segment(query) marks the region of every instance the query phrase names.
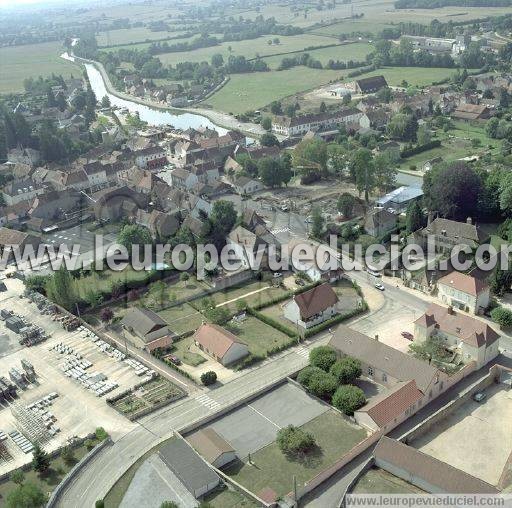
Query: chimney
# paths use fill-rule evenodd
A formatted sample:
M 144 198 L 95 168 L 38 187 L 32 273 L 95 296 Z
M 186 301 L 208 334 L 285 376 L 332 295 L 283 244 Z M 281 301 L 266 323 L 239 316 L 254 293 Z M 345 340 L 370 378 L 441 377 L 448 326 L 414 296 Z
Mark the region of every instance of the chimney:
M 447 310 L 448 314 L 453 315 L 454 315 L 454 310 L 452 306 L 450 305 Z
M 431 225 L 432 221 L 432 215 L 433 215 L 431 211 L 429 211 L 428 214 L 427 223 L 427 227 Z
M 473 222 L 471 217 L 469 217 L 466 219 L 466 223 L 471 225 Z
M 379 335 L 377 333 L 375 336 L 375 339 L 378 343 L 379 339 Z

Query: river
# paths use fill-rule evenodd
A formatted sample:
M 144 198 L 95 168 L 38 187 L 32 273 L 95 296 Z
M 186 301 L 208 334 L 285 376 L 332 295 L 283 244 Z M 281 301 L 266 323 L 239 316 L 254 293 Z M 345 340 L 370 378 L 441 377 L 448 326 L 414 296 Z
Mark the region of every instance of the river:
M 94 65 L 87 63 L 83 63 L 86 70 L 91 87 L 99 102 L 105 95 L 109 97 L 111 105 L 121 108 L 125 108 L 132 113 L 138 113 L 141 120 L 148 122 L 151 125 L 172 125 L 173 127 L 185 130 L 189 128 L 209 127 L 217 130 L 222 134 L 227 133 L 226 129 L 218 126 L 209 119 L 201 115 L 186 112 L 182 113 L 178 113 L 173 111 L 153 108 L 136 102 L 120 98 L 108 92 L 105 85 L 103 78 L 100 72 Z M 61 57 L 74 62 L 74 58 L 65 53 Z

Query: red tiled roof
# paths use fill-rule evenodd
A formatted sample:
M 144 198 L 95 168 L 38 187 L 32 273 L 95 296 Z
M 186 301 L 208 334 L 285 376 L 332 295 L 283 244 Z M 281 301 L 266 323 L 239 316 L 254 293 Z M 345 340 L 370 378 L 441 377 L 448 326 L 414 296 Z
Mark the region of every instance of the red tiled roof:
M 193 339 L 199 344 L 200 344 L 217 358 L 222 359 L 234 343 L 244 344 L 234 334 L 223 328 L 215 324 L 205 323 L 200 326 L 195 333 Z
M 484 281 L 460 272 L 455 271 L 439 279 L 438 284 L 443 284 L 465 293 L 476 296 L 489 288 L 488 284 Z
M 295 296 L 294 299 L 299 308 L 300 314 L 302 319 L 308 319 L 313 316 L 336 304 L 338 302 L 338 298 L 336 294 L 328 283 L 324 283 L 300 294 Z

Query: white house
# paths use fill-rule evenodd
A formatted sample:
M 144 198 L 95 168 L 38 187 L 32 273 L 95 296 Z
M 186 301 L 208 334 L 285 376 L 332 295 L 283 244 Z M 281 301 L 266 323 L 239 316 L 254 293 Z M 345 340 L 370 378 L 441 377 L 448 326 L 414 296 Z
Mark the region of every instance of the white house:
M 241 195 L 252 194 L 259 191 L 263 190 L 264 188 L 263 184 L 260 182 L 251 178 L 244 176 L 239 176 L 234 180 L 233 185 L 236 192 Z
M 308 329 L 334 317 L 338 312 L 337 310 L 338 298 L 336 294 L 328 283 L 324 283 L 304 292 L 294 296 L 292 300 L 283 305 L 284 317 L 304 329 Z
M 192 172 L 182 168 L 175 168 L 171 173 L 171 185 L 176 188 L 185 190 L 189 190 L 196 186 L 199 181 L 198 177 Z
M 159 167 L 164 165 L 168 162 L 165 149 L 158 146 L 151 146 L 136 152 L 135 161 L 136 165 L 140 168 L 146 169 L 150 169 L 155 167 Z
M 489 306 L 490 298 L 490 286 L 484 281 L 466 274 L 455 271 L 438 280 L 438 297 L 442 303 L 476 314 L 483 312 Z
M 475 361 L 479 369 L 499 354 L 499 341 L 500 335 L 486 323 L 470 316 L 454 310 L 453 307 L 444 307 L 433 303 L 421 317 L 414 322 L 415 327 L 414 342 L 423 342 L 430 337 L 438 337 L 447 349 L 459 355 L 463 362 Z

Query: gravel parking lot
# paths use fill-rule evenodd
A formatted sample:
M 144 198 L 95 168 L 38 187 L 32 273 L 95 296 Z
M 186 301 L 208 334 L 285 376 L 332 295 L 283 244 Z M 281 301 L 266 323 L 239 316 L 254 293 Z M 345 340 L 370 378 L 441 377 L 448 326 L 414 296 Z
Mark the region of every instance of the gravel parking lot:
M 512 392 L 505 389 L 503 385 L 492 385 L 485 390 L 487 397 L 484 401 L 480 403 L 470 400 L 439 423 L 429 432 L 413 442 L 412 446 L 422 451 L 473 475 L 493 485 L 497 485 L 512 451 Z

